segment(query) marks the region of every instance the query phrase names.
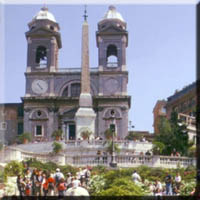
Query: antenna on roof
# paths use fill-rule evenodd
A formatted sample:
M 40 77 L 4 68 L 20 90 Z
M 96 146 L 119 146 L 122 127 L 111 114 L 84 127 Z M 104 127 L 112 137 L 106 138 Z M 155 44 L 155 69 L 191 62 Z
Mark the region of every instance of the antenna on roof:
M 88 18 L 87 11 L 87 5 L 83 6 L 85 7 L 84 11 L 84 15 L 83 16 L 85 21 L 87 21 L 87 16 Z

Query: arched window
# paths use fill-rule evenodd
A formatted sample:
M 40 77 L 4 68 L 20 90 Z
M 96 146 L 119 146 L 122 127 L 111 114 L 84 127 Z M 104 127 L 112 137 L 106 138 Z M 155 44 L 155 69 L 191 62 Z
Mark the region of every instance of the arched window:
M 68 85 L 64 90 L 62 94 L 63 97 L 68 97 Z
M 42 46 L 38 46 L 40 47 L 37 47 L 36 54 L 36 63 L 40 66 L 38 67 L 43 68 L 47 67 L 47 51 L 46 47 Z
M 109 45 L 107 48 L 107 67 L 116 67 L 118 66 L 117 47 L 114 45 Z
M 80 89 L 81 91 L 80 83 L 75 83 L 71 84 L 71 97 L 79 97 L 80 95 Z

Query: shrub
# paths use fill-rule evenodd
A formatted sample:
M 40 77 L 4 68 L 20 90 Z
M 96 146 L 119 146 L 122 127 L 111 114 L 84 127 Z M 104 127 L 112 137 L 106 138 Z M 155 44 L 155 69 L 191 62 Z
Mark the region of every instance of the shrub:
M 20 162 L 16 161 L 12 161 L 10 162 L 5 166 L 4 171 L 4 178 L 6 182 L 8 176 L 16 176 L 23 173 L 24 169 L 23 164 Z
M 91 177 L 89 183 L 89 191 L 92 196 L 94 196 L 100 194 L 103 190 L 105 186 L 105 180 L 103 176 L 104 175 L 95 175 Z

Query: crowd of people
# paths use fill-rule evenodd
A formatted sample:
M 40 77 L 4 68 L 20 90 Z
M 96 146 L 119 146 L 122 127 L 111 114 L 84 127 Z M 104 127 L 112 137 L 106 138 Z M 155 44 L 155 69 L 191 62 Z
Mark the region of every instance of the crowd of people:
M 37 169 L 33 169 L 32 173 L 28 167 L 25 173 L 24 176 L 20 175 L 17 176 L 17 185 L 20 197 L 21 196 L 59 196 L 63 197 L 63 196 L 67 195 L 67 191 L 72 188 L 76 188 L 81 187 L 87 189 L 89 181 L 91 174 L 90 169 L 87 167 L 83 168 L 79 168 L 79 170 L 74 177 L 70 172 L 65 175 L 61 172 L 59 168 L 57 168 L 55 174 L 52 174 L 46 171 L 42 171 Z
M 165 183 L 164 187 L 158 178 L 154 183 L 150 183 L 149 185 L 149 189 L 152 194 L 156 196 L 169 195 L 180 195 L 181 179 L 182 181 L 180 174 L 177 172 L 175 177 L 174 178 L 169 174 L 167 173 L 164 181 Z M 138 171 L 134 171 L 134 173 L 132 175 L 133 182 L 137 184 L 138 183 L 142 181 L 142 180 L 140 176 L 137 172 Z

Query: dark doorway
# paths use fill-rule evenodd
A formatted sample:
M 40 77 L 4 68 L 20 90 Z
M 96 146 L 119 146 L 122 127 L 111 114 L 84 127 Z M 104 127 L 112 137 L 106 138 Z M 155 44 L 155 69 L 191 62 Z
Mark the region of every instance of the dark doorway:
M 75 140 L 75 133 L 76 131 L 75 124 L 69 124 L 69 140 Z

